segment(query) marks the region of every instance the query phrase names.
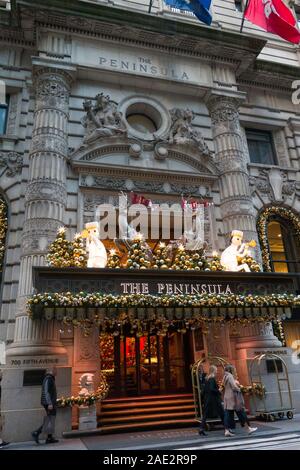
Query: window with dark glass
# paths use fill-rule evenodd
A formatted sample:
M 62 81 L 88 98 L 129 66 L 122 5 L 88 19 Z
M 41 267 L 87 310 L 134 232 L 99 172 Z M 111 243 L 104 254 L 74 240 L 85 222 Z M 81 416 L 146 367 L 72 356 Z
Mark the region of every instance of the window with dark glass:
M 0 135 L 4 135 L 6 132 L 7 121 L 8 115 L 9 100 L 9 96 L 7 94 L 6 98 L 6 102 L 4 103 L 0 103 Z
M 295 7 L 295 12 L 298 25 L 299 30 L 300 28 L 300 7 Z
M 128 116 L 127 117 L 127 121 L 130 125 L 132 127 L 136 130 L 143 133 L 153 133 L 157 131 L 157 127 L 154 121 L 149 117 L 145 115 L 135 113 L 137 114 L 132 114 Z
M 268 165 L 276 165 L 277 163 L 273 141 L 272 133 L 268 131 L 262 131 L 258 130 L 246 129 L 246 135 L 251 163 L 258 163 Z
M 244 11 L 243 10 L 243 4 L 242 0 L 235 0 L 235 9 L 240 12 Z
M 289 226 L 284 224 L 277 220 L 271 220 L 268 225 L 268 239 L 272 270 L 275 272 L 296 272 L 299 268 L 299 260 L 296 255 L 297 251 L 295 244 L 293 235 Z

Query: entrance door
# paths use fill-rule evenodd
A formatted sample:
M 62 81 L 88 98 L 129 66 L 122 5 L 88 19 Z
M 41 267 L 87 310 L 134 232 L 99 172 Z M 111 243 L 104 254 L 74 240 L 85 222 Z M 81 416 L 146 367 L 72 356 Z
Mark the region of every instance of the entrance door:
M 169 332 L 165 337 L 151 333 L 140 336 L 129 334 L 122 337 L 109 335 L 102 337 L 100 345 L 101 367 L 107 375 L 110 385 L 110 396 L 132 396 L 184 392 L 191 390 L 190 373 L 190 365 L 193 361 L 191 357 L 190 338 L 188 333 Z

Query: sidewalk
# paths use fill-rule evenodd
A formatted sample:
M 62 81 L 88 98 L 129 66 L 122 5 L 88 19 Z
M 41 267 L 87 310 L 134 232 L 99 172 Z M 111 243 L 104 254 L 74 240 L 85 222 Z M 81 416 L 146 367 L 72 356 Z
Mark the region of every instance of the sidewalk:
M 12 443 L 1 450 L 7 450 L 140 450 L 144 449 L 151 450 L 168 450 L 179 448 L 180 446 L 199 445 L 204 445 L 211 443 L 235 442 L 254 437 L 268 437 L 296 432 L 300 434 L 300 414 L 296 414 L 293 420 L 284 419 L 273 422 L 256 421 L 252 421 L 251 424 L 258 427 L 258 431 L 249 437 L 248 433 L 237 424 L 236 431 L 236 436 L 233 438 L 224 438 L 224 433 L 221 426 L 203 436 L 199 436 L 197 427 L 169 430 L 163 430 L 144 432 L 137 432 L 117 434 L 90 436 L 79 438 L 63 439 L 57 444 L 46 445 L 44 444 L 36 445 L 33 441 L 21 443 Z

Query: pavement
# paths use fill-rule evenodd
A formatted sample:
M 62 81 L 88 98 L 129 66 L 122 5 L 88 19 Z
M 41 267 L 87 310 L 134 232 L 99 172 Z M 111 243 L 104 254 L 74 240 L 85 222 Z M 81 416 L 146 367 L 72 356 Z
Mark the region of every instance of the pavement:
M 237 424 L 235 437 L 229 438 L 225 438 L 223 429 L 219 426 L 214 427 L 212 431 L 208 432 L 206 436 L 199 436 L 197 427 L 141 432 L 135 432 L 105 435 L 88 436 L 79 438 L 74 438 L 62 439 L 56 444 L 52 444 L 44 445 L 42 439 L 40 446 L 32 441 L 28 442 L 12 443 L 0 450 L 6 451 L 13 450 L 120 450 L 128 451 L 147 450 L 181 450 L 228 449 L 237 448 L 241 449 L 246 448 L 262 448 L 268 444 L 274 444 L 274 446 L 279 447 L 279 442 L 282 445 L 291 445 L 300 450 L 300 414 L 296 414 L 291 421 L 286 418 L 272 422 L 256 421 L 251 422 L 252 426 L 258 427 L 258 431 L 249 436 L 246 431 Z

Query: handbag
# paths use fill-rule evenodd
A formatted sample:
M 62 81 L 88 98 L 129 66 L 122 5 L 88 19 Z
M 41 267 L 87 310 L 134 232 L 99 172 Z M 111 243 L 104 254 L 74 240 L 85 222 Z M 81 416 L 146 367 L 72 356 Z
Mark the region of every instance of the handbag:
M 245 408 L 245 404 L 243 395 L 241 391 L 236 391 L 234 392 L 235 404 L 235 409 L 236 411 L 240 411 L 244 409 Z

